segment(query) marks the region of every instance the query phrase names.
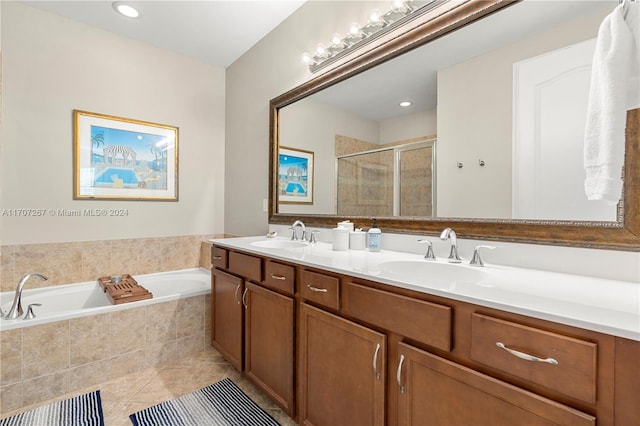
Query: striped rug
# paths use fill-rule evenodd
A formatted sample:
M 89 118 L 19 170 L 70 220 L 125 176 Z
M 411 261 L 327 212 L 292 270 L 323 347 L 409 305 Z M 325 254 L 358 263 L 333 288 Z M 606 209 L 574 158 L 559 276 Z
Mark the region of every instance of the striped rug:
M 183 426 L 278 426 L 279 424 L 256 404 L 229 379 L 227 378 L 221 381 L 194 392 L 140 411 L 129 416 L 134 426 L 158 426 L 162 425 Z
M 104 426 L 103 412 L 101 402 L 100 391 L 97 390 L 92 392 L 37 408 L 9 417 L 0 420 L 0 426 Z

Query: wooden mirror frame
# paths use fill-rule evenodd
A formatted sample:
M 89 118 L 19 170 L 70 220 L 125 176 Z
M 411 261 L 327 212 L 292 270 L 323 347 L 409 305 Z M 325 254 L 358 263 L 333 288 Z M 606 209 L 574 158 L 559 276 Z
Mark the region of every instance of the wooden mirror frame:
M 606 222 L 504 219 L 424 218 L 377 218 L 378 225 L 386 232 L 437 235 L 446 227 L 452 227 L 461 238 L 582 247 L 632 251 L 640 251 L 640 108 L 627 112 L 624 189 L 623 201 L 619 203 L 617 221 Z M 401 35 L 386 43 L 271 100 L 270 111 L 269 223 L 289 225 L 299 218 L 308 226 L 334 228 L 338 221 L 349 219 L 359 225 L 368 225 L 372 217 L 366 216 L 350 216 L 295 214 L 278 213 L 277 179 L 279 120 L 279 109 L 346 79 L 484 17 L 519 1 L 472 1 L 461 5 Z

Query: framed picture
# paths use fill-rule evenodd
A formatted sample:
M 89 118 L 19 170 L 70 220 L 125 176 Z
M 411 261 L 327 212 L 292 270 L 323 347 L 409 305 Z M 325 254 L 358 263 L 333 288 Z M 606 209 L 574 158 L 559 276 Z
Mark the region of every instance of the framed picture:
M 278 202 L 286 204 L 313 204 L 313 182 L 314 152 L 279 146 L 279 148 L 278 173 Z
M 171 126 L 82 111 L 74 110 L 74 199 L 145 200 L 178 201 L 178 128 Z

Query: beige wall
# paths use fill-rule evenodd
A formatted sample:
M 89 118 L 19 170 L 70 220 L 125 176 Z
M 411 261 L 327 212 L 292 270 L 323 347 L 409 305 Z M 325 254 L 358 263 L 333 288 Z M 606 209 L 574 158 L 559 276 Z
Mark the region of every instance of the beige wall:
M 2 1 L 3 113 L 1 134 L 2 146 L 2 209 L 36 208 L 51 209 L 119 208 L 128 211 L 127 217 L 64 217 L 47 215 L 43 217 L 0 217 L 3 244 L 42 243 L 223 233 L 224 224 L 224 181 L 225 77 L 223 69 L 208 65 L 14 2 Z M 72 109 L 77 109 L 166 124 L 179 127 L 179 202 L 91 201 L 73 201 L 72 196 Z
M 228 68 L 226 76 L 226 161 L 225 180 L 227 189 L 225 193 L 225 232 L 234 234 L 247 235 L 265 234 L 268 229 L 268 214 L 262 210 L 263 200 L 268 198 L 269 134 L 269 101 L 313 77 L 301 60 L 302 52 L 312 50 L 320 42 L 327 43 L 335 32 L 345 33 L 352 21 L 365 22 L 368 12 L 374 5 L 382 9 L 389 7 L 389 2 L 332 1 L 307 1 L 292 15 Z
M 280 211 L 284 213 L 291 212 L 312 214 L 317 213 L 322 214 L 335 213 L 335 157 L 334 148 L 336 135 L 344 135 L 377 143 L 379 131 L 378 123 L 310 99 L 306 99 L 281 109 L 280 114 L 281 121 L 288 124 L 280 127 L 280 141 L 283 146 L 297 148 L 314 152 L 314 199 L 313 205 L 282 205 Z M 316 123 L 310 127 L 308 123 Z

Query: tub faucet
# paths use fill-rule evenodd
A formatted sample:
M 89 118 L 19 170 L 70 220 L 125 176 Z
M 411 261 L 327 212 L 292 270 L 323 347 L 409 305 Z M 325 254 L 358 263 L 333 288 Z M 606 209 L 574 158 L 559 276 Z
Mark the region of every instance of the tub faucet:
M 456 233 L 452 228 L 447 228 L 443 230 L 440 236 L 440 240 L 445 240 L 450 239 L 451 244 L 451 248 L 448 260 L 451 263 L 460 263 L 461 259 L 458 254 L 457 239 Z
M 306 230 L 305 226 L 303 222 L 299 220 L 297 220 L 291 225 L 292 233 L 291 240 L 298 240 L 297 230 L 296 227 L 299 226 L 302 228 L 302 234 L 301 239 L 304 241 L 306 238 Z
M 23 314 L 23 309 L 21 305 L 21 295 L 25 284 L 31 277 L 35 277 L 41 280 L 45 281 L 49 278 L 41 274 L 37 273 L 28 273 L 22 277 L 17 286 L 13 302 L 11 308 L 8 313 L 3 317 L 6 319 L 15 319 L 19 317 Z

